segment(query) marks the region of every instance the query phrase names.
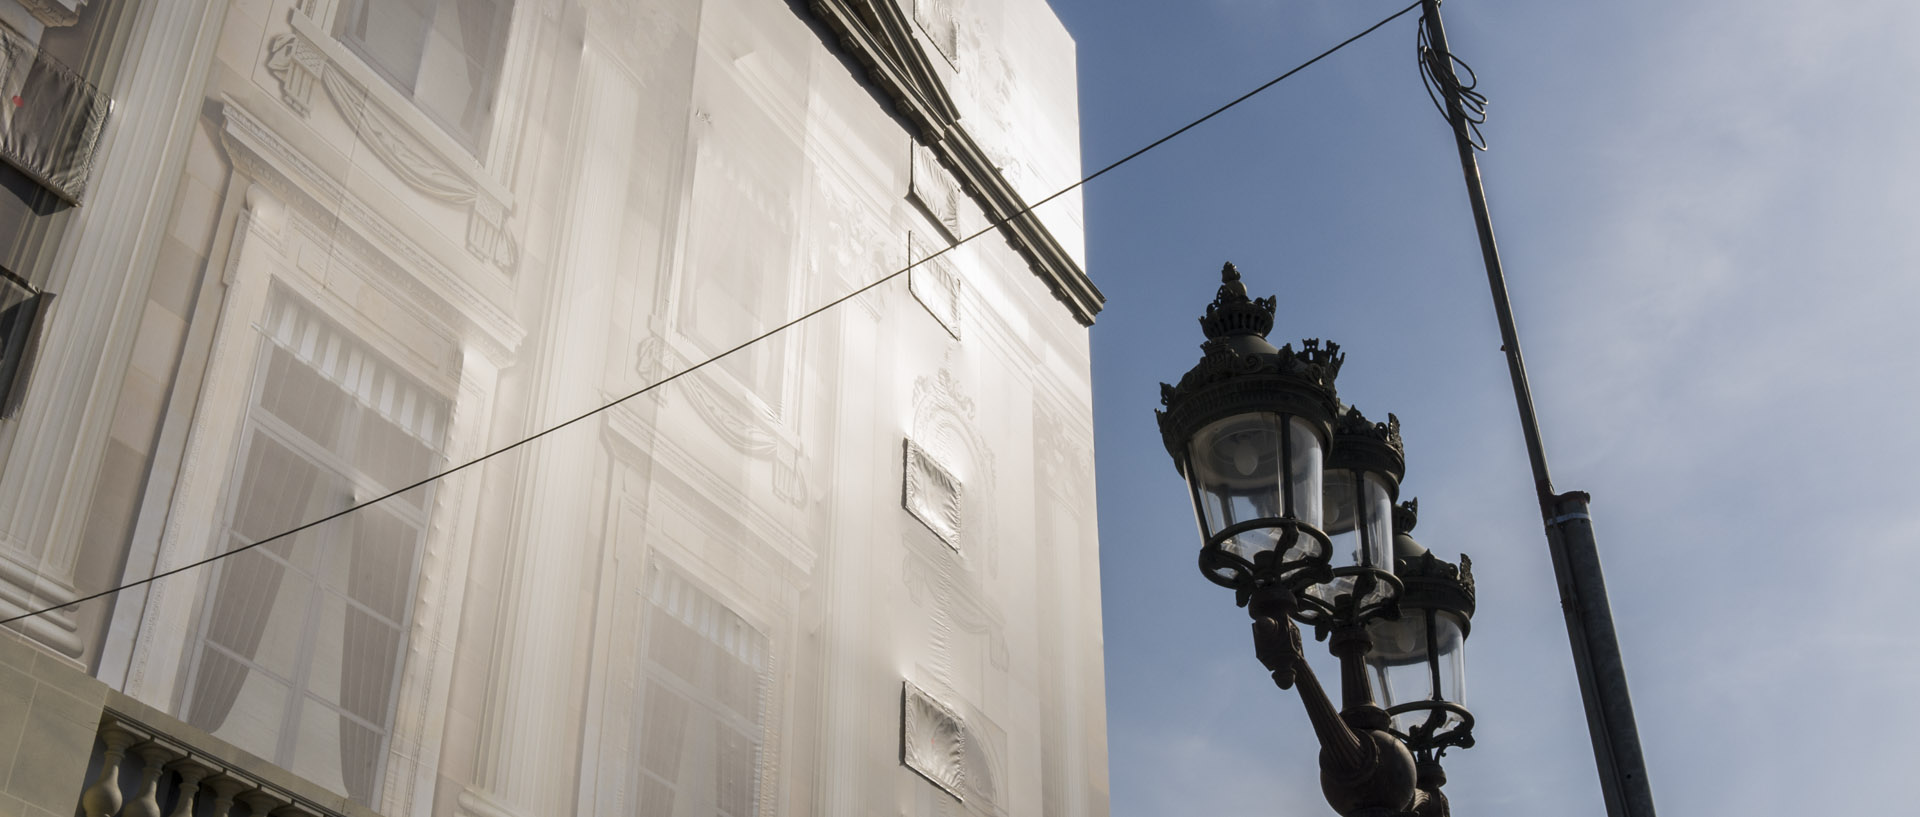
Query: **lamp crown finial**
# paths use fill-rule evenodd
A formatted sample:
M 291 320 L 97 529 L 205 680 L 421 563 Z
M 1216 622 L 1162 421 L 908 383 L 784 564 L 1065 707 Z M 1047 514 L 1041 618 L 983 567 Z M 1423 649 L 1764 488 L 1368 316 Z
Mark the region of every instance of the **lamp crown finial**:
M 1207 338 L 1211 340 L 1234 335 L 1256 335 L 1264 339 L 1272 328 L 1277 303 L 1274 297 L 1251 299 L 1238 271 L 1230 261 L 1223 265 L 1221 272 L 1222 283 L 1200 322 Z

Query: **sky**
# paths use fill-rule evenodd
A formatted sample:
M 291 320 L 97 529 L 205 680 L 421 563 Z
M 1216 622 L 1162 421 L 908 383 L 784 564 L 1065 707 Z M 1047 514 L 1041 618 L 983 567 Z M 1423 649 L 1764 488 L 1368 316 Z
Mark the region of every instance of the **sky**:
M 1920 633 L 1912 625 L 1920 521 L 1907 476 L 1920 455 L 1919 404 L 1920 262 L 1920 100 L 1907 84 L 1920 74 L 1920 4 L 1882 0 L 1631 0 L 1580 4 L 1457 0 L 1444 7 L 1450 40 L 1492 102 L 1482 166 L 1556 489 L 1588 491 L 1657 807 L 1672 816 L 1898 813 L 1909 809 L 1920 719 Z M 1296 694 L 1275 689 L 1253 655 L 1244 612 L 1198 574 L 1191 507 L 1152 422 L 1161 380 L 1175 380 L 1198 359 L 1198 323 L 1223 261 L 1236 262 L 1253 294 L 1279 297 L 1274 340 L 1330 337 L 1348 353 L 1339 395 L 1376 419 L 1398 414 L 1408 449 L 1404 496 L 1421 499 L 1417 539 L 1446 558 L 1471 554 L 1480 597 L 1465 660 L 1478 746 L 1447 755 L 1453 808 L 1474 817 L 1605 814 L 1494 316 L 1453 141 L 1418 78 L 1410 14 L 1238 108 L 1097 181 L 1085 190 L 1089 272 L 1109 300 L 1092 331 L 1113 817 L 1332 814 L 1318 792 L 1314 742 Z M 1394 0 L 1050 0 L 1078 44 L 1083 165 L 1095 170 L 1402 8 Z

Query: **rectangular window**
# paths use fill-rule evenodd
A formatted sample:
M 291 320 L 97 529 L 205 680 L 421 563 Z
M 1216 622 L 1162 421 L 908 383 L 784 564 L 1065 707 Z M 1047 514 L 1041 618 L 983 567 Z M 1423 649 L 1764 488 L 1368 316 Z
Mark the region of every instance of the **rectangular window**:
M 642 664 L 643 687 L 635 755 L 639 813 L 652 817 L 752 817 L 758 813 L 767 699 L 770 681 L 769 638 L 655 556 L 646 580 L 647 618 Z
M 475 149 L 485 143 L 511 10 L 511 0 L 345 0 L 340 17 L 340 39 L 357 51 L 401 91 L 463 143 Z
M 203 609 L 200 638 L 195 644 L 186 710 L 189 723 L 370 807 L 377 796 L 410 619 L 432 488 L 428 485 L 333 521 L 222 560 Z M 291 296 L 278 295 L 266 321 L 239 458 L 231 477 L 220 550 L 233 551 L 417 480 L 439 469 L 448 404 Z

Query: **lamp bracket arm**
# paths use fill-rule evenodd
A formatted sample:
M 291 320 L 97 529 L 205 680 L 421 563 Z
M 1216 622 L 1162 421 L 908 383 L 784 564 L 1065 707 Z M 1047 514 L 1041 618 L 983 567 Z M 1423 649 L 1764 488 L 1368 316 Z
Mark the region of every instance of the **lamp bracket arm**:
M 1324 768 L 1338 777 L 1366 775 L 1377 763 L 1377 753 L 1373 744 L 1348 725 L 1319 682 L 1311 667 L 1304 659 L 1301 636 L 1297 625 L 1289 619 L 1261 616 L 1254 619 L 1253 626 L 1256 654 L 1272 674 L 1276 684 L 1283 689 L 1297 687 L 1307 715 L 1322 748 L 1322 763 Z

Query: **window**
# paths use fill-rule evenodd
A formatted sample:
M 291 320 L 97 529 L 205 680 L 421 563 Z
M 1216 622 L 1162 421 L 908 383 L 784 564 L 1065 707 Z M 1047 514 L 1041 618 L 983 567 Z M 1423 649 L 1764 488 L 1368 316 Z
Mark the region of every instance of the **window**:
M 407 634 L 432 487 L 426 486 L 293 536 L 223 560 L 203 608 L 201 630 L 192 658 L 186 720 L 210 733 L 371 807 L 376 800 Z M 448 405 L 292 298 L 279 295 L 269 312 L 236 467 L 231 476 L 221 550 L 236 549 L 406 484 L 439 468 Z
M 485 143 L 512 0 L 345 0 L 340 20 L 340 38 L 364 57 L 423 110 L 471 148 Z
M 638 813 L 650 817 L 754 817 L 759 811 L 762 747 L 770 673 L 768 637 L 655 557 L 646 580 L 647 620 L 642 662 L 643 685 L 636 744 Z

